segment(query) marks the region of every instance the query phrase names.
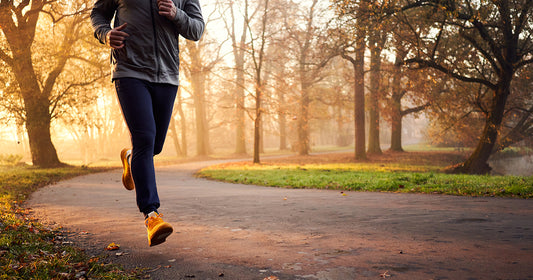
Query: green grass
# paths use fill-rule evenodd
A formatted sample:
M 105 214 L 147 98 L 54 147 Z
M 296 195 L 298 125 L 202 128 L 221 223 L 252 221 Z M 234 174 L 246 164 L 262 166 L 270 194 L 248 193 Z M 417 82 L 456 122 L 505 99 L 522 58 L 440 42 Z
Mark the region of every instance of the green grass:
M 255 165 L 254 164 L 225 164 L 212 166 L 199 171 L 198 176 L 227 182 L 289 188 L 299 188 L 330 189 L 348 191 L 396 192 L 409 193 L 433 193 L 454 195 L 487 196 L 533 198 L 533 177 L 474 175 L 457 175 L 440 173 L 441 166 L 401 164 L 397 163 L 347 163 L 325 164 L 271 164 Z
M 81 250 L 71 246 L 64 245 L 61 238 L 62 233 L 60 229 L 51 229 L 40 224 L 31 217 L 29 209 L 24 208 L 22 204 L 29 194 L 41 187 L 67 178 L 99 171 L 98 169 L 90 169 L 77 167 L 69 168 L 45 169 L 37 169 L 23 166 L 0 167 L 0 279 L 84 279 L 82 277 L 93 279 L 136 279 L 134 273 L 127 273 L 115 265 L 111 264 L 105 264 L 101 257 L 89 257 Z

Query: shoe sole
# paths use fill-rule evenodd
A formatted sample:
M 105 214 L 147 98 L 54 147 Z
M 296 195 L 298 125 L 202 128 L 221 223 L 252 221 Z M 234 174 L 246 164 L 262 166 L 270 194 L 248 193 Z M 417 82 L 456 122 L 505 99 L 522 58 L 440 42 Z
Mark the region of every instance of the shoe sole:
M 135 187 L 132 177 L 131 172 L 131 170 L 128 163 L 127 156 L 127 149 L 123 149 L 121 152 L 121 160 L 123 165 L 123 169 L 122 182 L 125 188 L 130 191 L 134 189 Z
M 150 243 L 150 247 L 158 245 L 165 242 L 167 237 L 172 234 L 173 230 L 172 228 L 168 228 L 163 230 L 159 233 L 156 234 L 158 235 L 153 236 L 151 241 Z

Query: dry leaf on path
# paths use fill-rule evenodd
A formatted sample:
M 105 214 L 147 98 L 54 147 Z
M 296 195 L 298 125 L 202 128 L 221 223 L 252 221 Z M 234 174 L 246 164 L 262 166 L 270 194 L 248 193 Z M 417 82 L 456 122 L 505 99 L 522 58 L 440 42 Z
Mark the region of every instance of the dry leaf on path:
M 387 273 L 389 272 L 387 271 L 381 274 L 380 275 L 381 278 L 386 278 L 391 277 L 391 275 Z
M 110 243 L 105 249 L 106 250 L 112 251 L 113 250 L 117 250 L 121 247 L 120 246 L 119 244 L 115 244 L 114 242 Z

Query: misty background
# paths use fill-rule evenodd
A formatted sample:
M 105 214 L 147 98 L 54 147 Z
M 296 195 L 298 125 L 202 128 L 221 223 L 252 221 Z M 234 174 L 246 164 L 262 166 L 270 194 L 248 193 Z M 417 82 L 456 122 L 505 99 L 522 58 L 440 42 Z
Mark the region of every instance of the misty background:
M 457 1 L 456 11 L 438 1 L 427 1 L 428 7 L 401 10 L 415 1 L 360 1 L 215 0 L 201 2 L 207 29 L 199 43 L 180 39 L 180 86 L 165 146 L 160 157 L 164 159 L 216 156 L 257 156 L 265 152 L 279 152 L 305 155 L 318 151 L 354 151 L 357 159 L 391 150 L 399 152 L 414 145 L 418 148 L 430 146 L 469 152 L 476 151 L 485 135 L 501 81 L 498 55 L 489 51 L 484 37 L 473 33 L 477 20 L 488 23 L 503 21 L 502 17 L 489 11 L 499 9 L 496 4 L 481 5 L 475 1 Z M 88 16 L 93 2 L 86 0 L 60 1 L 1 1 L 0 63 L 5 70 L 0 73 L 0 154 L 20 156 L 22 161 L 45 167 L 52 148 L 61 162 L 88 165 L 118 159 L 120 149 L 130 146 L 129 135 L 110 78 L 109 49 L 94 39 Z M 533 122 L 533 55 L 531 5 L 528 1 L 513 1 L 510 8 L 513 24 L 520 24 L 521 15 L 525 14 L 516 42 L 520 58 L 516 61 L 508 91 L 490 155 L 493 167 L 504 173 L 518 172 L 522 175 L 531 175 Z M 491 156 L 511 149 L 521 158 L 517 166 Z M 487 31 L 497 44 L 507 47 L 498 29 Z M 461 12 L 476 11 L 470 19 L 463 20 Z M 44 142 L 51 138 L 52 147 Z

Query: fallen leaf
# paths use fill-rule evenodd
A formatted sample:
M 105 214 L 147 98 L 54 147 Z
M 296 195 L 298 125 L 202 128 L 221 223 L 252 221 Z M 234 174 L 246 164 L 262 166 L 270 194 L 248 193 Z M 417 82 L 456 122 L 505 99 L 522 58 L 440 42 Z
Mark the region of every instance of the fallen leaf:
M 159 265 L 153 269 L 152 269 L 145 272 L 149 273 L 153 272 L 161 268 L 163 266 Z
M 391 275 L 387 273 L 389 272 L 387 271 L 381 274 L 380 275 L 381 278 L 386 278 L 391 277 Z
M 120 246 L 119 244 L 115 244 L 114 242 L 110 243 L 105 249 L 106 250 L 112 251 L 113 250 L 117 250 L 121 247 Z
M 35 233 L 39 233 L 39 230 L 33 227 L 33 225 L 32 225 L 28 228 L 29 232 Z
M 275 276 L 270 276 L 263 279 L 264 280 L 279 280 L 279 278 Z

